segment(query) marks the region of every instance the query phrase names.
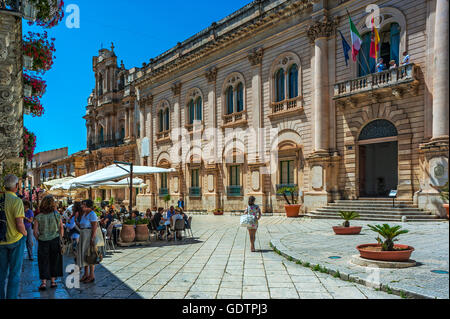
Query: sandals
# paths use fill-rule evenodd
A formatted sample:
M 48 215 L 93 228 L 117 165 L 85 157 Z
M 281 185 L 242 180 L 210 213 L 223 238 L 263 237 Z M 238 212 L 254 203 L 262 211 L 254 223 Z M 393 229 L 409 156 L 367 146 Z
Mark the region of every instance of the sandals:
M 54 289 L 57 288 L 57 284 L 56 283 L 52 283 L 50 287 L 50 288 Z
M 39 286 L 38 290 L 41 291 L 45 291 L 47 289 L 46 284 L 43 284 L 43 283 Z
M 95 278 L 91 278 L 93 279 L 88 279 L 84 281 L 85 284 L 94 283 L 95 282 Z

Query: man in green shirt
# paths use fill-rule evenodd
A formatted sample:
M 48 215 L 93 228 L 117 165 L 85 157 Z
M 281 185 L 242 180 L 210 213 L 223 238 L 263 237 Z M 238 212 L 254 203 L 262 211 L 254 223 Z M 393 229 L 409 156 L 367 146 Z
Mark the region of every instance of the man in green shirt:
M 6 241 L 0 242 L 0 299 L 17 299 L 18 297 L 20 282 L 20 275 L 22 271 L 23 256 L 26 240 L 27 232 L 23 220 L 25 216 L 23 203 L 21 199 L 15 196 L 19 185 L 19 179 L 14 175 L 7 175 L 4 180 L 5 193 L 0 193 L 0 197 L 3 207 L 0 207 L 6 214 L 7 226 Z M 8 279 L 8 284 L 5 288 L 7 277 Z

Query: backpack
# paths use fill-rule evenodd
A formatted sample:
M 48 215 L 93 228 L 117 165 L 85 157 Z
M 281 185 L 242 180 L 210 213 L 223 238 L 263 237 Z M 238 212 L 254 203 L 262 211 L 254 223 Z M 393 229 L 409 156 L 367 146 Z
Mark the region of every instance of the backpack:
M 0 242 L 6 242 L 7 240 L 7 221 L 5 207 L 5 194 L 1 194 L 3 195 L 0 195 Z

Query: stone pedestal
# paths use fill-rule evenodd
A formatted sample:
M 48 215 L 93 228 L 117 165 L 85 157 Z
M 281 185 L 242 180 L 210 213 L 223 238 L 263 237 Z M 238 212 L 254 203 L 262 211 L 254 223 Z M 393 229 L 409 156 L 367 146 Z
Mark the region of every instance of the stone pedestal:
M 327 152 L 315 152 L 307 158 L 307 162 L 310 168 L 310 174 L 311 178 L 309 191 L 305 192 L 304 197 L 304 209 L 306 213 L 327 205 L 328 203 L 339 199 L 338 186 L 337 184 L 338 168 L 340 157 L 337 153 L 331 154 Z
M 418 206 L 421 208 L 431 212 L 436 215 L 442 217 L 446 216 L 446 211 L 442 206 L 443 202 L 438 189 L 443 186 L 448 182 L 448 163 L 449 141 L 446 137 L 435 139 L 428 143 L 420 145 L 420 162 L 422 169 L 420 181 L 421 189 L 415 194 L 414 199 Z

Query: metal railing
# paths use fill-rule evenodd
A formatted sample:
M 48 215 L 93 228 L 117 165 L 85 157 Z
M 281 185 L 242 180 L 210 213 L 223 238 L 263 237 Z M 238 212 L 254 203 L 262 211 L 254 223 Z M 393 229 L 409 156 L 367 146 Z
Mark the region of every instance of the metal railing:
M 242 186 L 228 186 L 227 189 L 227 196 L 230 197 L 238 197 L 243 196 L 242 190 Z
M 201 187 L 190 187 L 189 190 L 189 196 L 192 197 L 200 197 L 202 193 L 202 191 Z
M 168 188 L 159 188 L 159 196 L 161 197 L 165 196 L 169 194 L 169 192 Z

